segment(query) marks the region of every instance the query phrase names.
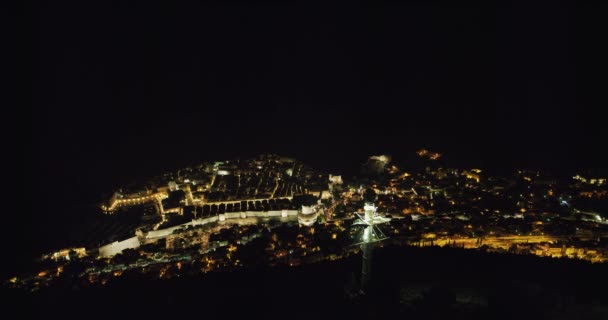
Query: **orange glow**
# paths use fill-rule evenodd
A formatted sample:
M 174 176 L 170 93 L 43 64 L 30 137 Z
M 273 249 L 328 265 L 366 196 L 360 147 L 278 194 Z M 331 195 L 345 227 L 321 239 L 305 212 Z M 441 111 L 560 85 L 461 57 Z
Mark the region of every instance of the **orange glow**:
M 63 266 L 59 266 L 57 269 L 56 276 L 59 276 L 63 271 Z

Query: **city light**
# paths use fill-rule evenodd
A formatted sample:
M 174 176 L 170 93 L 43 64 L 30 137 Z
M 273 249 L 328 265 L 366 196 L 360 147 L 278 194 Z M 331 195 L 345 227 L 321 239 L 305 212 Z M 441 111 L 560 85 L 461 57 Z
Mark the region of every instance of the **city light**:
M 558 183 L 535 172 L 517 171 L 514 176 L 497 179 L 479 169 L 426 168 L 422 171 L 410 170 L 404 171 L 392 164 L 384 173 L 387 179 L 380 181 L 358 181 L 354 184 L 341 176 L 307 172 L 293 162 L 283 166 L 275 159 L 272 165 L 262 165 L 256 160 L 239 162 L 240 168 L 228 161 L 222 162 L 222 169 L 196 172 L 196 180 L 182 173 L 183 184 L 174 183 L 175 176 L 157 185 L 148 182 L 145 189 L 134 188 L 131 193 L 121 190 L 99 206 L 103 212 L 140 211 L 145 207 L 152 219 L 121 238 L 109 240 L 97 247 L 81 247 L 67 248 L 43 255 L 41 261 L 51 260 L 56 266 L 39 270 L 30 278 L 12 277 L 7 283 L 37 287 L 53 283 L 54 279 L 71 271 L 63 266 L 76 260 L 96 261 L 79 276 L 85 277 L 87 283 L 108 283 L 109 279 L 123 277 L 132 268 L 161 279 L 172 278 L 189 269 L 209 272 L 226 268 L 247 267 L 248 262 L 239 260 L 240 255 L 247 252 L 249 244 L 261 240 L 269 265 L 295 266 L 324 260 L 335 261 L 356 253 L 371 256 L 372 246 L 390 238 L 393 245 L 424 247 L 447 247 L 513 254 L 530 254 L 544 257 L 582 259 L 597 263 L 607 261 L 608 251 L 598 243 L 602 230 L 608 223 L 598 211 L 587 211 L 577 208 L 582 199 L 606 199 L 608 195 L 599 184 L 604 182 L 599 178 L 588 179 L 578 176 L 568 182 Z M 342 246 L 340 253 L 331 252 L 320 239 L 330 239 L 332 244 Z M 388 156 L 371 156 L 372 161 L 392 161 Z M 427 150 L 419 150 L 417 155 L 432 158 L 433 153 Z M 201 261 L 202 267 L 189 268 L 191 261 Z M 284 180 L 286 167 L 291 169 L 291 177 Z M 373 191 L 375 200 L 371 201 L 366 193 Z M 337 239 L 350 239 L 350 245 L 346 245 Z M 370 266 L 367 260 L 361 267 L 368 271 Z M 323 198 L 322 193 L 331 191 L 331 197 Z M 206 181 L 193 188 L 196 181 Z

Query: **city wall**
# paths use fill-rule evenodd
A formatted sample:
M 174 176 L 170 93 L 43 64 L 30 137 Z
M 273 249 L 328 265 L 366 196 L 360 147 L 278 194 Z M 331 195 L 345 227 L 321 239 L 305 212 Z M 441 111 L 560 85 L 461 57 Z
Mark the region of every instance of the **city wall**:
M 99 248 L 99 256 L 104 257 L 109 257 L 117 254 L 122 252 L 123 250 L 131 248 L 136 248 L 140 246 L 139 238 L 137 236 L 121 241 L 116 241 L 104 246 Z
M 126 249 L 139 247 L 141 243 L 151 242 L 171 235 L 175 230 L 190 226 L 198 226 L 216 222 L 225 222 L 227 221 L 239 223 L 241 220 L 244 224 L 256 222 L 250 218 L 269 218 L 273 217 L 286 218 L 296 218 L 298 215 L 298 210 L 274 210 L 272 211 L 245 211 L 220 214 L 216 216 L 198 219 L 194 219 L 189 222 L 168 228 L 149 231 L 140 241 L 137 236 L 119 242 L 117 241 L 99 248 L 99 255 L 103 257 L 109 257 L 119 253 Z

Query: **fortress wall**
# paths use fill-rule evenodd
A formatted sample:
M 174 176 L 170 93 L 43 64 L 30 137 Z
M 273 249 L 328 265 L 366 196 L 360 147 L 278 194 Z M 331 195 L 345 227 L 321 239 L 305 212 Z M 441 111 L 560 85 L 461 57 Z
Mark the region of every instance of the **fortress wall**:
M 268 212 L 258 211 L 247 211 L 245 212 L 248 218 L 249 217 L 266 217 L 268 216 Z
M 275 210 L 273 211 L 269 211 L 267 212 L 269 217 L 280 217 L 282 215 L 282 211 Z
M 230 219 L 239 218 L 241 217 L 241 212 L 226 212 L 224 214 L 226 218 L 226 219 Z
M 191 223 L 193 226 L 200 225 L 204 225 L 210 223 L 219 221 L 218 220 L 218 216 L 211 216 L 213 217 L 208 217 L 199 219 L 195 219 L 191 221 Z
M 255 211 L 235 212 L 223 214 L 226 220 L 245 220 L 252 218 L 284 217 L 295 217 L 299 214 L 297 210 L 275 210 L 273 211 Z M 164 229 L 149 231 L 147 234 L 146 239 L 154 240 L 153 239 L 165 237 L 173 233 L 174 230 L 192 225 L 192 226 L 205 225 L 211 223 L 220 221 L 219 215 L 200 219 L 195 219 L 190 222 Z
M 298 216 L 298 210 L 275 210 L 266 212 L 260 211 L 251 211 L 227 213 L 226 218 L 231 220 L 231 223 L 244 224 L 253 224 L 258 222 L 257 218 L 280 217 L 283 222 L 292 220 Z M 200 219 L 195 219 L 189 222 L 179 225 L 164 229 L 149 231 L 146 235 L 145 239 L 143 239 L 144 243 L 151 243 L 170 235 L 177 229 L 183 228 L 190 225 L 194 226 L 203 225 L 219 221 L 219 215 Z M 120 242 L 116 241 L 107 245 L 103 246 L 99 248 L 99 256 L 104 257 L 109 257 L 119 253 L 128 248 L 138 248 L 141 244 L 140 239 L 136 236 Z
M 180 226 L 175 226 L 170 228 L 158 230 L 149 231 L 146 237 L 148 239 L 163 237 L 165 237 L 169 235 L 176 229 L 182 227 L 182 225 L 178 225 Z
M 119 253 L 126 249 L 132 248 L 136 248 L 140 246 L 139 238 L 136 236 L 119 242 L 117 241 L 101 247 L 99 249 L 99 255 L 103 257 L 110 257 Z

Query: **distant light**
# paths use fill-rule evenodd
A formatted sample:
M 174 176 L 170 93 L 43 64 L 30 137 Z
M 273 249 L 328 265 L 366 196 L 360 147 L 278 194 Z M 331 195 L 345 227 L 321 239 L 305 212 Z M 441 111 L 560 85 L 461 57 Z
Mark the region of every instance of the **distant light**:
M 386 155 L 378 155 L 374 156 L 370 156 L 369 159 L 372 160 L 378 161 L 383 163 L 386 164 L 391 161 L 390 157 Z

